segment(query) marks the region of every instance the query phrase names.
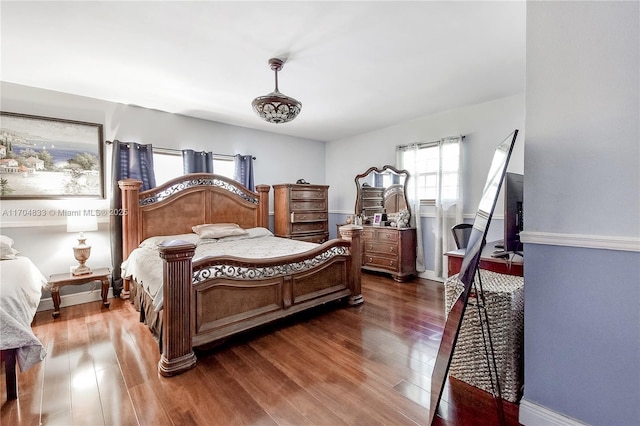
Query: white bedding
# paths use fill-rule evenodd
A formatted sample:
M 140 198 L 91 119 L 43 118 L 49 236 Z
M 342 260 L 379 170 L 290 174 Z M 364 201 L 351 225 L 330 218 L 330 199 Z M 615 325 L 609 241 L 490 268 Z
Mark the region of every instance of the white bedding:
M 253 228 L 248 230 L 248 235 L 227 237 L 218 239 L 201 240 L 196 233 L 154 237 L 146 240 L 130 254 L 128 258 L 122 265 L 122 277 L 135 279 L 153 299 L 154 309 L 158 312 L 162 307 L 162 300 L 163 296 L 162 287 L 163 262 L 158 253 L 157 244 L 167 240 L 181 240 L 197 244 L 193 261 L 205 257 L 226 255 L 254 259 L 262 259 L 301 253 L 312 249 L 319 244 L 283 238 L 275 237 L 267 228 Z
M 12 260 L 0 260 L 0 350 L 18 348 L 17 359 L 20 370 L 24 372 L 44 359 L 46 352 L 45 348 L 33 333 L 31 327 L 31 323 L 35 314 L 40 301 L 42 288 L 47 285 L 47 280 L 33 263 L 26 257 L 17 256 Z

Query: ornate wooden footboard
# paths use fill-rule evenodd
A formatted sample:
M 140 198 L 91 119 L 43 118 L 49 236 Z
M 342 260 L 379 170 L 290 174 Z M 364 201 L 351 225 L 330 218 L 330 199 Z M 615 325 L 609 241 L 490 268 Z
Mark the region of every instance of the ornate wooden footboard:
M 360 244 L 361 227 L 346 226 L 341 229 L 342 239 L 331 240 L 307 252 L 277 258 L 254 260 L 228 256 L 221 256 L 192 260 L 195 250 L 195 244 L 178 241 L 166 242 L 160 246 L 160 255 L 163 259 L 163 304 L 162 351 L 159 367 L 160 374 L 167 376 L 178 374 L 193 367 L 196 361 L 193 347 L 206 346 L 223 340 L 233 335 L 331 301 L 345 299 L 353 306 L 362 303 L 360 280 L 361 251 Z M 119 182 L 123 195 L 123 208 L 127 213 L 123 219 L 124 258 L 143 240 L 152 236 L 182 233 L 190 232 L 192 226 L 207 223 L 234 222 L 245 228 L 259 226 L 268 227 L 268 185 L 258 186 L 258 193 L 253 193 L 235 182 L 219 176 L 207 174 L 193 174 L 170 182 L 156 190 L 139 192 L 139 181 L 127 180 Z

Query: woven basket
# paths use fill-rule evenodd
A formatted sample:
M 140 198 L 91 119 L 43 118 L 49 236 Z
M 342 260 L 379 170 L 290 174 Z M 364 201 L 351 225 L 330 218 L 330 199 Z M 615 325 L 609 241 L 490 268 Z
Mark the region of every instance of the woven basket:
M 480 269 L 483 292 L 485 297 L 499 380 L 502 398 L 511 402 L 517 402 L 521 395 L 523 378 L 524 277 L 501 274 Z M 483 340 L 476 299 L 470 295 L 451 363 L 449 372 L 451 376 L 491 393 L 492 389 Z M 445 281 L 445 307 L 447 314 L 463 290 L 463 286 L 456 274 Z

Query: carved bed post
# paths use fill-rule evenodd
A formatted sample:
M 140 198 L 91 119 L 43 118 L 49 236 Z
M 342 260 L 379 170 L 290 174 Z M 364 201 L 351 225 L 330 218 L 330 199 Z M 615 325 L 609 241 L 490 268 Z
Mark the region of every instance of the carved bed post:
M 139 193 L 142 183 L 141 181 L 133 179 L 126 179 L 117 181 L 122 193 L 122 210 L 127 213 L 122 215 L 122 260 L 126 260 L 131 252 L 140 244 L 139 225 Z M 130 292 L 130 283 L 128 279 L 123 279 L 123 290 L 120 298 L 128 299 Z M 118 269 L 121 265 L 114 265 Z
M 195 245 L 182 241 L 170 241 L 162 243 L 159 247 L 160 256 L 163 260 L 163 300 L 162 354 L 158 366 L 159 373 L 164 376 L 172 376 L 185 371 L 195 366 L 196 360 L 192 345 L 191 311 L 192 277 L 192 259 L 195 253 Z
M 258 219 L 259 221 L 258 226 L 262 227 L 269 228 L 269 197 L 270 185 L 266 185 L 262 184 L 257 186 L 256 189 L 259 194 L 259 206 Z
M 363 228 L 362 226 L 352 225 L 341 226 L 340 229 L 341 238 L 351 242 L 350 252 L 351 256 L 351 265 L 349 285 L 351 291 L 351 295 L 349 298 L 349 304 L 353 306 L 358 305 L 363 303 L 363 297 L 361 293 L 361 270 L 362 260 L 361 235 Z

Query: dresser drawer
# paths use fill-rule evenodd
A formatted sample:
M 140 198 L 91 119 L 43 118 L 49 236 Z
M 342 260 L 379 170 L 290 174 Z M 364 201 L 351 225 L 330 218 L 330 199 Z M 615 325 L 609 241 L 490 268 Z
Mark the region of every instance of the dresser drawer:
M 293 201 L 304 200 L 323 200 L 327 198 L 327 193 L 326 189 L 322 188 L 291 188 L 291 198 Z
M 291 228 L 293 234 L 301 233 L 322 232 L 328 232 L 328 226 L 327 222 L 300 222 L 298 223 L 292 223 Z
M 364 245 L 366 254 L 376 255 L 383 254 L 397 256 L 398 252 L 398 245 L 396 244 L 382 243 L 380 242 L 366 241 Z
M 326 221 L 328 218 L 328 214 L 324 212 L 307 212 L 301 213 L 291 212 L 291 222 L 294 223 L 302 222 L 317 221 Z
M 362 233 L 362 239 L 367 242 L 376 240 L 375 235 L 376 237 L 375 231 L 376 230 L 370 227 L 365 227 Z
M 364 198 L 362 200 L 362 204 L 363 208 L 367 208 L 376 207 L 383 208 L 383 200 L 382 198 L 378 199 Z
M 394 242 L 394 243 L 398 241 L 398 231 L 394 229 L 387 229 L 381 228 L 377 230 L 376 231 L 376 240 L 379 242 L 383 242 L 387 241 L 390 242 Z
M 293 212 L 319 211 L 327 211 L 327 204 L 326 200 L 296 200 L 292 201 L 290 205 Z
M 388 229 L 373 227 L 366 227 L 363 232 L 363 237 L 365 241 L 378 242 L 392 242 L 394 243 L 398 241 L 398 231 L 392 228 Z
M 394 257 L 388 257 L 380 256 L 365 254 L 364 259 L 364 265 L 370 266 L 379 267 L 396 271 L 398 264 L 398 260 Z
M 310 242 L 314 243 L 321 244 L 327 241 L 328 241 L 329 237 L 328 236 L 328 231 L 327 233 L 323 233 L 311 235 L 303 236 L 295 235 L 291 237 L 296 240 Z

